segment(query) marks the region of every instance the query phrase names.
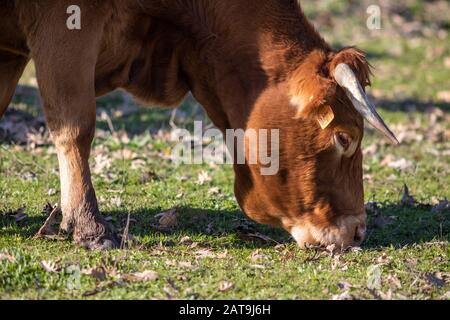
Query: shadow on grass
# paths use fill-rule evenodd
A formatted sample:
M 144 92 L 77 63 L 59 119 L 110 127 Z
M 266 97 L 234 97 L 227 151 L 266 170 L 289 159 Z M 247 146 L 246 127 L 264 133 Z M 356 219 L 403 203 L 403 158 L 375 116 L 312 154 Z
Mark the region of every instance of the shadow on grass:
M 257 224 L 248 220 L 241 211 L 227 211 L 209 210 L 187 207 L 178 208 L 178 226 L 170 232 L 163 232 L 157 228 L 157 220 L 155 216 L 162 210 L 148 209 L 131 212 L 132 223 L 130 225 L 130 233 L 140 239 L 144 247 L 151 247 L 162 243 L 167 246 L 175 246 L 182 237 L 189 236 L 195 241 L 206 243 L 213 247 L 230 248 L 256 248 L 271 247 L 281 244 L 292 242 L 291 237 L 281 229 Z M 400 248 L 404 246 L 433 241 L 450 241 L 450 210 L 437 213 L 431 212 L 431 207 L 421 205 L 414 207 L 403 207 L 396 205 L 384 205 L 379 208 L 379 215 L 368 214 L 368 228 L 367 237 L 362 249 L 379 249 L 387 247 Z M 46 218 L 44 215 L 29 217 L 17 224 L 10 216 L 0 215 L 0 236 L 30 238 L 36 233 Z M 124 229 L 129 212 L 119 211 L 104 212 L 104 215 L 112 217 L 114 225 L 119 233 Z M 254 233 L 269 237 L 275 241 L 268 240 L 264 241 L 247 236 Z
M 214 247 L 233 248 L 248 248 L 271 247 L 292 241 L 289 235 L 281 229 L 257 224 L 247 219 L 241 211 L 237 210 L 232 211 L 216 210 L 212 210 L 188 207 L 181 207 L 177 209 L 177 217 L 178 223 L 176 227 L 170 231 L 165 231 L 158 227 L 158 219 L 154 217 L 163 210 L 150 209 L 137 211 L 130 213 L 130 217 L 135 220 L 130 227 L 130 234 L 144 240 L 144 245 L 157 245 L 161 242 L 165 245 L 170 246 L 178 243 L 182 237 L 189 236 L 196 242 L 199 238 L 202 243 L 206 242 Z M 128 214 L 122 211 L 111 211 L 104 214 L 114 216 L 114 225 L 121 231 L 126 223 Z M 265 236 L 269 238 L 264 240 Z M 256 234 L 257 236 L 251 237 Z
M 398 248 L 405 246 L 410 245 L 433 241 L 450 241 L 450 211 L 446 210 L 441 212 L 432 212 L 432 206 L 420 204 L 415 206 L 406 207 L 396 204 L 385 204 L 380 206 L 377 216 L 368 212 L 368 229 L 365 241 L 363 247 L 368 248 L 393 247 Z

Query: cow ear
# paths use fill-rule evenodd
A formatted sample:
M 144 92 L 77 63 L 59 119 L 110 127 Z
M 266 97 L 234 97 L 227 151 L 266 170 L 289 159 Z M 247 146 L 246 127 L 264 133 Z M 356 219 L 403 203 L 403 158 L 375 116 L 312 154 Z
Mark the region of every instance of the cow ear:
M 348 47 L 342 49 L 333 56 L 330 63 L 328 68 L 333 75 L 334 71 L 339 64 L 345 64 L 350 67 L 357 77 L 359 82 L 363 88 L 371 85 L 370 77 L 372 74 L 372 67 L 367 60 L 364 52 L 354 47 Z
M 296 118 L 315 119 L 323 129 L 327 128 L 334 118 L 334 114 L 331 106 L 331 102 L 336 92 L 337 83 L 327 76 L 327 71 L 324 67 L 329 58 L 321 51 L 313 51 L 303 62 L 299 68 L 294 71 L 290 79 L 289 87 L 291 100 L 291 104 L 297 108 Z

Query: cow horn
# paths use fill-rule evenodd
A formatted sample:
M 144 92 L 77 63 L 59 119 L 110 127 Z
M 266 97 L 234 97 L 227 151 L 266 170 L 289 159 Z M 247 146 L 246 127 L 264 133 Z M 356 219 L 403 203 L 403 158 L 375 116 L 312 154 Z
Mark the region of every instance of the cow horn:
M 392 132 L 387 126 L 376 110 L 374 105 L 369 100 L 352 69 L 346 64 L 341 63 L 337 65 L 334 71 L 334 77 L 338 84 L 343 88 L 357 111 L 375 128 L 383 134 L 394 144 L 399 144 L 398 140 Z

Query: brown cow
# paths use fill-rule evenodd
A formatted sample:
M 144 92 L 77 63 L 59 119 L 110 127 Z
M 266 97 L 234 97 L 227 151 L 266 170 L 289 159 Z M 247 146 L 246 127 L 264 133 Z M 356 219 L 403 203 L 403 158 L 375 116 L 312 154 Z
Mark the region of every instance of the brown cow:
M 280 129 L 279 171 L 275 176 L 260 175 L 260 165 L 235 165 L 235 195 L 244 212 L 258 222 L 282 227 L 293 235 L 299 244 L 337 245 L 342 248 L 362 243 L 366 229 L 363 196 L 361 144 L 364 118 L 394 142 L 395 138 L 378 115 L 362 89 L 369 84 L 369 66 L 362 52 L 354 48 L 334 51 L 309 24 L 296 0 L 7 0 L 3 0 L 0 9 L 0 116 L 5 112 L 25 66 L 30 59 L 34 59 L 47 121 L 57 149 L 60 169 L 63 219 L 61 227 L 72 234 L 75 241 L 93 248 L 106 248 L 116 244 L 115 235 L 99 213 L 88 164 L 90 149 L 95 130 L 96 108 L 95 97 L 121 87 L 143 101 L 176 107 L 190 91 L 203 106 L 216 126 L 223 131 L 228 128 Z M 69 5 L 77 5 L 81 10 L 81 29 L 70 30 L 66 25 Z

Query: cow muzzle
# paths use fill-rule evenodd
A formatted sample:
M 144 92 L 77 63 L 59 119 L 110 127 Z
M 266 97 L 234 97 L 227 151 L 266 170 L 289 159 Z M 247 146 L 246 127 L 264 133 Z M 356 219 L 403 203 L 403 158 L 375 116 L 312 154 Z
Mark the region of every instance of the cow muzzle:
M 333 223 L 326 226 L 317 226 L 310 223 L 303 223 L 294 225 L 290 231 L 291 234 L 301 248 L 307 248 L 311 246 L 320 246 L 327 247 L 333 244 L 335 249 L 341 250 L 345 250 L 351 247 L 359 247 L 364 240 L 366 231 L 366 215 L 364 214 L 354 216 L 344 216 L 339 218 Z

